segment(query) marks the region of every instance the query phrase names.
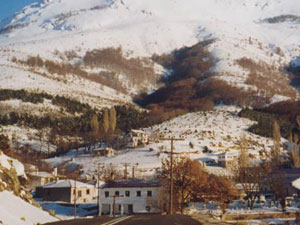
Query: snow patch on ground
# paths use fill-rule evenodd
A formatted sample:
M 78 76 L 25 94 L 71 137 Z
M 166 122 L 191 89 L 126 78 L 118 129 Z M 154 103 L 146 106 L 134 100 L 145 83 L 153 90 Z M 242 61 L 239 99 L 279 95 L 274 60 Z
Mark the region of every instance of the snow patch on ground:
M 31 128 L 19 127 L 15 125 L 12 126 L 2 126 L 1 129 L 1 133 L 7 135 L 11 143 L 11 146 L 21 149 L 23 148 L 27 151 L 29 147 L 31 149 L 29 150 L 39 151 L 44 153 L 55 152 L 57 147 L 51 144 L 48 147 L 47 134 L 43 134 L 42 141 L 38 136 L 39 131 Z
M 6 225 L 34 225 L 38 223 L 45 223 L 58 221 L 58 219 L 52 216 L 48 213 L 39 208 L 32 205 L 26 202 L 20 198 L 7 191 L 3 191 L 5 192 L 0 192 L 0 218 L 1 224 Z
M 17 160 L 11 158 L 7 156 L 1 152 L 0 153 L 0 166 L 1 166 L 9 170 L 12 168 L 14 168 L 16 170 L 17 176 L 22 176 L 26 178 L 25 169 L 24 170 L 24 165 Z

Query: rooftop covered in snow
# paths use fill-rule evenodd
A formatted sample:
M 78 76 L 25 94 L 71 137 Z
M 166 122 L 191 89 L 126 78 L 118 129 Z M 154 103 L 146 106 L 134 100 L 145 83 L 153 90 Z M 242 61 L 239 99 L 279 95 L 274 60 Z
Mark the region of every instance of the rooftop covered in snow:
M 75 188 L 75 185 L 78 188 L 86 188 L 84 187 L 91 188 L 95 186 L 88 184 L 77 181 L 71 180 L 58 180 L 60 181 L 55 181 L 44 185 L 44 188 L 71 188 L 69 187 Z

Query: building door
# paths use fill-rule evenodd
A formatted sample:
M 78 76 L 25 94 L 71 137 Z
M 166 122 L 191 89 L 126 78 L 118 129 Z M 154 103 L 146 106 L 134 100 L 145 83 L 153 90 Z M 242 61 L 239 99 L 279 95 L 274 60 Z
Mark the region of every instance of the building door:
M 133 214 L 133 206 L 134 205 L 130 204 L 128 206 L 128 214 Z

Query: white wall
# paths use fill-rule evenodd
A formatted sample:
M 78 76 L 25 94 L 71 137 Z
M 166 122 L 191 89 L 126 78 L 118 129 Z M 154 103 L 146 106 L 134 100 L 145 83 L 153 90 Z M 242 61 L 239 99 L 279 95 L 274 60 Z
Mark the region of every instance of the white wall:
M 144 187 L 142 188 L 107 188 L 101 189 L 100 193 L 100 201 L 102 206 L 102 210 L 103 214 L 109 214 L 110 208 L 113 204 L 113 197 L 116 191 L 119 191 L 119 194 L 124 196 L 116 198 L 115 205 L 115 211 L 117 214 L 121 213 L 119 209 L 119 205 L 123 205 L 124 209 L 124 213 L 127 214 L 128 212 L 128 205 L 133 205 L 133 213 L 147 213 L 146 207 L 150 205 L 150 212 L 160 212 L 159 206 L 160 192 L 160 187 Z M 147 197 L 147 191 L 152 191 L 152 197 Z M 130 197 L 126 197 L 125 194 L 126 191 L 130 191 Z M 105 197 L 105 192 L 109 190 L 109 197 Z M 141 197 L 137 197 L 137 191 L 141 191 Z

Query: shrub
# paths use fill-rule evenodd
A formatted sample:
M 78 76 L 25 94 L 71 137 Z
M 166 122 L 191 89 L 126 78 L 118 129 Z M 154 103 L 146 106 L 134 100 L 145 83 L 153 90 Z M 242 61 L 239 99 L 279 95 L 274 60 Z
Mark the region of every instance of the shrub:
M 296 90 L 290 86 L 290 80 L 284 70 L 275 68 L 274 66 L 271 66 L 261 61 L 260 62 L 256 62 L 251 59 L 245 57 L 240 59 L 236 60 L 236 63 L 243 68 L 249 71 L 249 75 L 247 79 L 246 83 L 254 86 L 261 90 L 265 91 L 268 96 L 272 96 L 276 94 L 287 96 L 294 98 L 296 97 Z M 279 51 L 278 49 L 275 51 Z

